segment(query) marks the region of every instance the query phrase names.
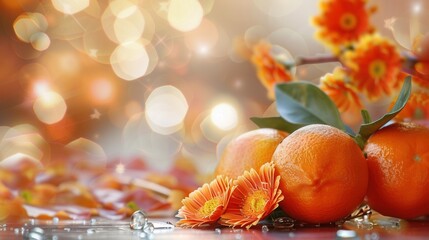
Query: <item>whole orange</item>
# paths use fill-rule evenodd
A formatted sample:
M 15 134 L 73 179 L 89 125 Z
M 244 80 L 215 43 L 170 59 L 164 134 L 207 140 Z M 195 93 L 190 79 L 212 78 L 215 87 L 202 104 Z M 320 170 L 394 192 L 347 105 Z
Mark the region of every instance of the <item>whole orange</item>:
M 276 171 L 281 176 L 280 187 L 284 195 L 284 199 L 279 205 L 291 218 L 310 223 L 326 223 L 339 220 L 351 214 L 362 202 L 366 194 L 368 181 L 368 171 L 367 164 L 362 151 L 354 140 L 344 132 L 328 125 L 312 124 L 301 128 L 289 135 L 277 148 L 273 155 Z
M 253 130 L 244 133 L 235 138 L 227 144 L 221 156 L 215 171 L 215 175 L 224 175 L 234 179 L 235 178 L 242 175 L 244 171 L 253 168 L 257 170 L 265 163 L 271 161 L 272 156 L 276 148 L 279 144 L 287 135 L 287 133 L 278 130 L 266 128 L 259 129 Z
M 420 125 L 409 123 L 395 123 L 379 130 L 370 137 L 364 149 L 367 157 L 369 172 L 369 183 L 367 195 L 367 199 L 369 206 L 381 214 L 394 217 L 409 219 L 424 215 L 429 213 L 429 129 Z

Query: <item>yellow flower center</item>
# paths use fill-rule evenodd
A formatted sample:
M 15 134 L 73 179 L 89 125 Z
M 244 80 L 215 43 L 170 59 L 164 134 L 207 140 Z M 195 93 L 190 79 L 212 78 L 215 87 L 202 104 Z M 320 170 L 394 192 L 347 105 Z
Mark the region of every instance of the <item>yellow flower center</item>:
M 200 216 L 203 217 L 207 217 L 211 216 L 214 211 L 219 207 L 221 202 L 219 198 L 218 197 L 209 200 L 205 202 L 203 206 L 198 211 Z
M 266 192 L 261 190 L 259 190 L 250 194 L 245 200 L 243 205 L 242 212 L 245 216 L 251 216 L 258 215 L 263 212 L 264 212 L 267 201 L 268 202 L 269 198 Z
M 384 61 L 378 60 L 374 60 L 376 61 L 372 61 L 369 67 L 369 72 L 371 77 L 375 79 L 379 79 L 383 77 L 385 75 L 386 71 L 386 65 Z
M 357 19 L 355 15 L 351 13 L 346 13 L 342 15 L 340 19 L 340 24 L 343 29 L 347 30 L 351 30 L 355 28 L 357 24 Z

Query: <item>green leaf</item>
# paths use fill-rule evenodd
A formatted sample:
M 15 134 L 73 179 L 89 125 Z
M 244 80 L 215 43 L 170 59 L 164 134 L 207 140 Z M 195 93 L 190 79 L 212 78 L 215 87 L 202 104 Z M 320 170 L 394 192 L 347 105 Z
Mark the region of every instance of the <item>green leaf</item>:
M 263 128 L 272 128 L 284 131 L 290 133 L 291 133 L 301 127 L 306 126 L 299 124 L 295 124 L 288 122 L 281 117 L 270 117 L 264 118 L 252 117 L 251 119 L 258 127 Z
M 308 82 L 291 82 L 276 85 L 275 93 L 276 95 L 277 110 L 282 118 L 291 123 L 301 125 L 318 124 L 326 124 L 340 129 L 346 131 L 344 124 L 341 120 L 339 112 L 337 108 L 330 98 L 321 90 L 315 85 Z
M 361 137 L 364 142 L 376 131 L 383 126 L 392 119 L 403 109 L 405 105 L 408 100 L 411 93 L 411 77 L 407 76 L 404 81 L 403 85 L 397 100 L 396 101 L 391 111 L 386 114 L 382 117 L 375 121 L 374 121 L 367 123 L 362 124 L 359 130 L 359 134 L 355 137 Z

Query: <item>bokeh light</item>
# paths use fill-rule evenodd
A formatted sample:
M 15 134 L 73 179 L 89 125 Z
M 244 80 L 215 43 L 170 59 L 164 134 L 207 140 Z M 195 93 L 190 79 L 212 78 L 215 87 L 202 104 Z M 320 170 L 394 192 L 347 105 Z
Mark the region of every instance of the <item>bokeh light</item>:
M 103 170 L 106 168 L 107 161 L 107 157 L 103 148 L 97 143 L 88 139 L 84 138 L 79 138 L 67 144 L 65 147 L 70 150 L 71 154 L 73 157 L 71 163 L 73 167 L 77 169 L 92 170 L 98 171 Z
M 50 149 L 47 143 L 38 130 L 34 126 L 27 124 L 22 124 L 11 127 L 6 127 L 4 126 L 0 127 L 0 160 L 19 153 L 24 154 L 31 157 L 31 158 L 44 163 L 48 162 L 50 159 Z
M 140 10 L 139 6 L 135 3 L 125 0 L 116 0 L 111 2 L 104 12 L 101 19 L 104 31 L 110 40 L 119 44 L 133 42 L 137 41 L 143 34 L 145 27 L 145 21 L 144 16 Z
M 152 91 L 145 103 L 145 113 L 146 119 L 148 123 L 152 130 L 158 133 L 166 135 L 173 133 L 179 130 L 182 126 L 183 121 L 185 117 L 189 107 L 185 97 L 182 92 L 178 89 L 170 85 L 159 87 Z
M 31 42 L 31 38 L 34 34 L 46 31 L 48 27 L 48 24 L 46 19 L 45 16 L 39 13 L 24 13 L 17 18 L 14 23 L 13 26 L 16 36 L 22 41 L 27 43 Z
M 50 47 L 51 41 L 49 37 L 46 33 L 40 32 L 38 32 L 30 36 L 30 42 L 34 49 L 40 51 L 44 51 Z
M 202 7 L 198 0 L 171 0 L 169 4 L 168 11 L 168 21 L 171 26 L 175 29 L 183 32 L 187 32 L 193 30 L 199 26 L 203 18 L 204 12 Z
M 110 62 L 113 69 L 116 75 L 121 78 L 125 80 L 134 80 L 144 76 L 148 68 L 149 64 L 149 56 L 145 48 L 141 43 L 137 42 L 133 42 L 131 43 L 121 44 L 115 49 L 110 58 Z
M 188 48 L 193 51 L 199 53 L 207 53 L 210 49 L 214 47 L 218 41 L 219 37 L 218 29 L 210 20 L 204 19 L 198 27 L 192 31 L 188 32 L 185 37 L 185 42 Z
M 236 110 L 232 105 L 225 103 L 221 103 L 213 107 L 213 108 L 210 115 L 211 121 L 220 129 L 225 131 L 230 130 L 236 127 L 238 123 L 238 115 Z
M 132 117 L 123 128 L 123 148 L 121 152 L 122 156 L 141 156 L 147 162 L 151 169 L 155 169 L 161 171 L 166 171 L 172 167 L 175 155 L 179 152 L 182 147 L 182 140 L 180 135 L 174 134 L 166 135 L 160 134 L 152 130 L 148 124 L 144 113 L 139 113 Z
M 45 94 L 46 94 L 51 91 L 51 89 L 50 85 L 48 81 L 41 80 L 36 82 L 35 82 L 33 86 L 34 95 L 38 97 L 43 96 Z
M 75 0 L 71 1 L 67 0 L 51 0 L 54 7 L 54 8 L 60 12 L 67 14 L 74 14 L 79 12 L 83 10 L 89 6 L 89 0 Z
M 90 89 L 91 87 L 90 95 L 94 102 L 98 104 L 103 104 L 108 103 L 113 100 L 114 92 L 115 91 L 114 87 L 110 81 L 106 79 L 97 79 L 93 81 L 92 81 L 91 85 Z
M 37 98 L 33 105 L 34 112 L 39 120 L 47 124 L 52 124 L 60 121 L 64 116 L 67 110 L 67 106 L 62 96 L 57 93 L 53 91 L 50 91 L 43 94 Z
M 287 0 L 274 0 L 270 1 L 270 4 L 267 4 L 266 0 L 253 0 L 253 1 L 258 8 L 263 12 L 268 15 L 274 17 L 281 17 L 287 15 L 296 11 L 303 3 L 303 1 Z

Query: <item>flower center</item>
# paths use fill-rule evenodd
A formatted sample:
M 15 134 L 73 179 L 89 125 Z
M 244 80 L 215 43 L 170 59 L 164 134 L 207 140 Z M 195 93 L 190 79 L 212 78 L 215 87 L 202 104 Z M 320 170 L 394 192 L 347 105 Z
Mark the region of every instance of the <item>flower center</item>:
M 259 190 L 250 194 L 245 200 L 243 206 L 242 211 L 245 216 L 254 216 L 264 212 L 267 201 L 268 202 L 269 198 L 266 192 L 261 190 Z
M 340 19 L 340 24 L 343 29 L 347 30 L 351 30 L 355 28 L 357 24 L 357 19 L 355 15 L 351 13 L 346 13 L 342 15 Z
M 198 211 L 201 217 L 207 217 L 211 216 L 214 211 L 219 207 L 221 202 L 219 198 L 218 197 L 209 200 L 205 202 L 203 206 Z
M 372 78 L 377 79 L 378 79 L 382 78 L 385 74 L 386 70 L 386 66 L 385 62 L 384 62 L 380 60 L 374 60 L 376 61 L 372 61 L 369 67 L 369 71 Z

